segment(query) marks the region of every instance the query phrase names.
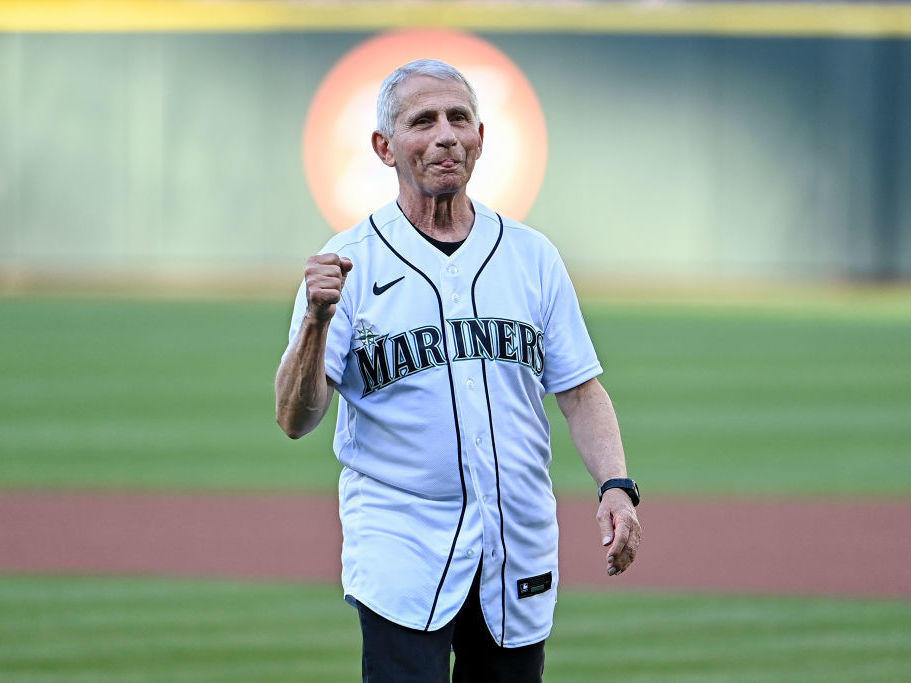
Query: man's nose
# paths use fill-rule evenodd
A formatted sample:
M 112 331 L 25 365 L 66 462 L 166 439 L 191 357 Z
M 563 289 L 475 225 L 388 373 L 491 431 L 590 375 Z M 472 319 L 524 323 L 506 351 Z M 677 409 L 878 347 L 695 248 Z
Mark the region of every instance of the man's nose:
M 436 142 L 437 146 L 446 147 L 453 147 L 458 141 L 453 128 L 447 119 L 440 124 Z

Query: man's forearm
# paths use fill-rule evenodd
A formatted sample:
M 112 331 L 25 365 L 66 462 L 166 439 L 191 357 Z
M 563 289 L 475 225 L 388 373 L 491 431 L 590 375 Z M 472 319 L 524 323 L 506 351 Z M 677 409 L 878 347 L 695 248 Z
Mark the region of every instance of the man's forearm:
M 597 379 L 592 379 L 579 386 L 557 395 L 558 404 L 567 420 L 572 439 L 586 466 L 598 485 L 609 479 L 627 476 L 626 463 L 617 418 L 609 396 Z
M 326 377 L 324 356 L 329 325 L 329 321 L 318 321 L 305 316 L 294 346 L 280 366 L 275 380 L 276 406 L 276 420 L 287 435 L 296 439 L 312 431 L 323 418 L 331 401 L 333 389 Z
M 627 478 L 626 464 L 617 420 L 609 395 L 594 378 L 570 390 L 559 393 L 556 397 L 561 410 L 567 419 L 572 438 L 586 466 L 598 486 L 611 478 Z M 626 492 L 611 488 L 602 497 L 595 516 L 601 536 L 601 543 L 605 550 L 609 576 L 624 572 L 634 560 L 641 540 L 641 527 L 632 501 Z

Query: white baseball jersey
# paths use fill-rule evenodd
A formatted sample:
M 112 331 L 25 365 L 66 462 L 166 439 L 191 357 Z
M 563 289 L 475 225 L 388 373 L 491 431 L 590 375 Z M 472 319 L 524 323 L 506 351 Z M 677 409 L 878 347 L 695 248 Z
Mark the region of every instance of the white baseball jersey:
M 556 507 L 550 477 L 549 427 L 542 401 L 545 394 L 568 390 L 603 372 L 588 335 L 568 273 L 554 246 L 543 235 L 522 224 L 504 219 L 475 201 L 475 223 L 465 242 L 449 257 L 422 237 L 394 201 L 351 229 L 332 237 L 322 252 L 349 257 L 353 263 L 329 329 L 324 366 L 341 395 L 333 450 L 344 467 L 339 481 L 340 515 L 343 528 L 342 578 L 346 599 L 355 598 L 387 619 L 410 628 L 435 631 L 454 618 L 465 599 L 483 556 L 480 592 L 483 613 L 494 640 L 507 648 L 539 642 L 550 634 L 558 580 Z M 289 340 L 295 339 L 308 303 L 303 285 L 296 300 Z

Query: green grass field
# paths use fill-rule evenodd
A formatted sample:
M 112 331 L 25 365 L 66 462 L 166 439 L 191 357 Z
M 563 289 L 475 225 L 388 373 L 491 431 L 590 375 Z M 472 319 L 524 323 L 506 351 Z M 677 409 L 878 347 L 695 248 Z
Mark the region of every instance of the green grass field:
M 305 681 L 328 683 L 359 680 L 359 631 L 354 610 L 340 599 L 339 588 L 327 586 L 154 579 L 0 577 L 0 672 L 8 683 L 131 681 Z M 595 594 L 563 590 L 558 604 L 555 631 L 548 643 L 545 679 L 552 682 L 653 681 L 904 681 L 911 667 L 911 604 L 901 602 L 644 594 Z
M 792 494 L 909 496 L 911 486 L 911 306 L 847 301 L 796 307 L 792 301 L 752 308 L 720 305 L 626 306 L 590 303 L 584 310 L 606 372 L 602 377 L 619 413 L 631 473 L 649 494 L 717 495 Z M 301 442 L 288 441 L 273 422 L 272 379 L 286 339 L 290 302 L 0 298 L 0 435 L 0 487 L 102 487 L 332 491 L 339 467 L 331 451 L 332 418 Z M 589 493 L 593 484 L 573 448 L 564 421 L 551 400 L 554 456 L 553 475 L 558 490 Z
M 807 305 L 790 301 L 751 307 L 718 304 L 628 305 L 589 302 L 584 311 L 607 373 L 602 378 L 618 408 L 631 472 L 647 494 L 911 496 L 911 305 L 851 298 Z M 283 437 L 272 416 L 272 378 L 286 335 L 290 302 L 33 298 L 0 298 L 0 488 L 95 488 L 330 491 L 339 469 L 330 449 L 332 419 L 302 442 Z M 13 683 L 134 681 L 358 681 L 359 635 L 355 616 L 334 586 L 138 578 L 12 576 L 0 576 L 0 679 Z M 907 679 L 911 664 L 911 602 L 562 591 L 547 654 L 546 679 L 553 682 L 648 681 L 891 681 Z M 563 492 L 591 493 L 591 483 L 569 440 L 565 424 L 552 403 L 555 486 Z

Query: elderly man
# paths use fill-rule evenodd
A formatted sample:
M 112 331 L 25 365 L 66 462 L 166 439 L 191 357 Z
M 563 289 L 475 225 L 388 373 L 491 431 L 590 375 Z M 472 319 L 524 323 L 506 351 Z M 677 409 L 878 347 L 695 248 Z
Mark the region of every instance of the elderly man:
M 335 388 L 341 395 L 333 450 L 344 467 L 339 482 L 340 516 L 344 532 L 342 580 L 346 599 L 358 608 L 363 638 L 364 681 L 449 681 L 450 651 L 455 651 L 454 681 L 540 681 L 544 669 L 544 639 L 550 634 L 558 580 L 556 507 L 549 475 L 549 427 L 542 401 L 545 393 L 555 393 L 579 452 L 600 489 L 596 516 L 610 576 L 623 572 L 634 559 L 639 543 L 638 488 L 628 477 L 616 418 L 609 397 L 596 379 L 601 371 L 565 267 L 551 242 L 531 228 L 501 216 L 467 196 L 466 188 L 485 139 L 474 91 L 461 73 L 445 63 L 424 59 L 399 68 L 383 82 L 378 101 L 378 128 L 371 137 L 378 159 L 397 172 L 399 197 L 353 228 L 332 238 L 321 254 L 309 258 L 293 316 L 288 345 L 276 377 L 276 418 L 287 435 L 296 439 L 314 429 L 326 413 Z

